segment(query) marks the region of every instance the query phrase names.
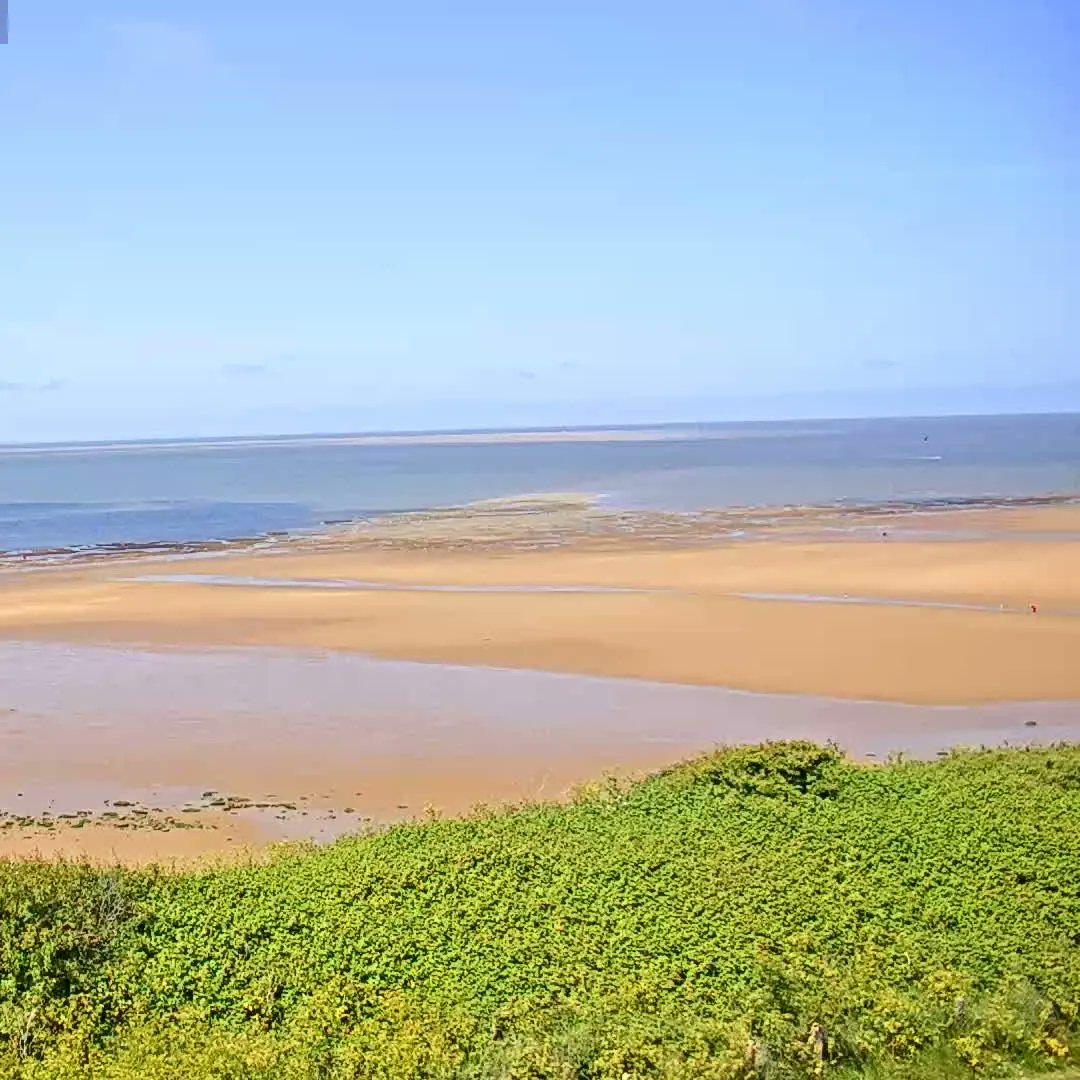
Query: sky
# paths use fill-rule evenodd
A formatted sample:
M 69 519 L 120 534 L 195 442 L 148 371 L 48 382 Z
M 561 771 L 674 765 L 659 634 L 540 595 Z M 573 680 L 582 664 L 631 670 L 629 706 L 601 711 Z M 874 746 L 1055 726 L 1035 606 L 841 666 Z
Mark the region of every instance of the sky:
M 1080 409 L 1080 5 L 1074 0 L 544 0 L 290 0 L 10 0 L 10 42 L 0 49 L 0 442 L 284 432 L 453 428 L 820 416 Z

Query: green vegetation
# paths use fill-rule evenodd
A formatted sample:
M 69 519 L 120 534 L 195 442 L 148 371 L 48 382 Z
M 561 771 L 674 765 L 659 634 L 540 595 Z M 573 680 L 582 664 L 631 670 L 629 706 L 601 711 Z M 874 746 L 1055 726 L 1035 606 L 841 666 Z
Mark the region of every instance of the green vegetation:
M 0 863 L 0 1077 L 81 1078 L 563 1078 L 923 1077 L 1032 1073 L 1066 1067 L 1080 1032 L 1080 748 L 959 753 L 937 762 L 859 767 L 818 746 L 791 743 L 722 751 L 628 787 L 600 783 L 566 806 L 545 805 L 402 826 L 320 849 L 290 850 L 263 864 L 173 874 L 36 863 Z

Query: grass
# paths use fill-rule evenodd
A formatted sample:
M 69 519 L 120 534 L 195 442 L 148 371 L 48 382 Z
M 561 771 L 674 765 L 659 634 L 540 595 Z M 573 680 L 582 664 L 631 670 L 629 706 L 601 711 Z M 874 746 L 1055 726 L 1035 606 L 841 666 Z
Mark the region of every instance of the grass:
M 707 1078 L 1020 1076 L 1067 1068 L 1080 1035 L 1080 748 L 959 753 L 940 761 L 861 767 L 810 743 L 785 743 L 717 752 L 625 788 L 612 781 L 594 785 L 568 805 L 542 805 L 406 825 L 316 849 L 292 849 L 262 864 L 177 873 L 44 863 L 0 863 L 0 1077 L 53 1078 L 475 1078 Z M 824 1028 L 825 1048 L 809 1039 L 814 1023 Z

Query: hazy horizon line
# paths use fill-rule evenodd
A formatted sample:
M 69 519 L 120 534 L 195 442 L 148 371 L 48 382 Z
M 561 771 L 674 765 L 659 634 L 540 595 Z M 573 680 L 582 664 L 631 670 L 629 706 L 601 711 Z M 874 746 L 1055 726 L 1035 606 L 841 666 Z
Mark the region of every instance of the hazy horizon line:
M 648 422 L 590 424 L 544 424 L 495 427 L 393 428 L 378 429 L 285 431 L 233 434 L 139 436 L 128 438 L 23 440 L 0 442 L 0 452 L 56 448 L 121 448 L 185 446 L 228 444 L 286 443 L 290 441 L 326 441 L 350 439 L 381 439 L 468 436 L 573 433 L 640 432 L 711 427 L 745 427 L 868 421 L 966 419 L 1038 416 L 1080 416 L 1080 408 L 1055 409 L 1034 408 L 1011 411 L 940 412 L 812 415 L 729 419 L 659 420 Z

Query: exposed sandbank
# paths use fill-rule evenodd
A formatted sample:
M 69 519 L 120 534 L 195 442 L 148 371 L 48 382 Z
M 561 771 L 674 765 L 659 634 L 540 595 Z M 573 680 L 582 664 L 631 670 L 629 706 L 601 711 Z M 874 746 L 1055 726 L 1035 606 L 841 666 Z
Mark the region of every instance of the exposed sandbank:
M 847 698 L 957 704 L 1003 700 L 1080 699 L 1080 544 L 1061 531 L 1080 522 L 1075 506 L 949 511 L 949 522 L 961 535 L 976 526 L 994 536 L 986 540 L 919 538 L 918 529 L 934 515 L 893 513 L 885 526 L 837 538 L 803 535 L 809 513 L 789 515 L 800 531 L 793 534 L 782 521 L 771 528 L 775 542 L 706 541 L 691 532 L 668 544 L 647 514 L 624 534 L 596 536 L 580 507 L 557 502 L 522 513 L 517 507 L 399 516 L 321 543 L 167 563 L 93 564 L 60 572 L 12 574 L 0 579 L 0 636 L 161 645 L 267 645 L 351 650 L 389 658 L 527 668 Z M 217 588 L 196 581 L 201 574 L 313 583 L 311 588 Z M 781 595 L 916 601 L 923 605 L 784 602 Z M 554 524 L 570 531 L 549 549 L 533 541 Z M 320 583 L 349 580 L 378 584 L 380 588 L 320 588 Z M 165 566 L 196 580 L 151 580 Z M 1041 539 L 1028 538 L 1034 516 Z

